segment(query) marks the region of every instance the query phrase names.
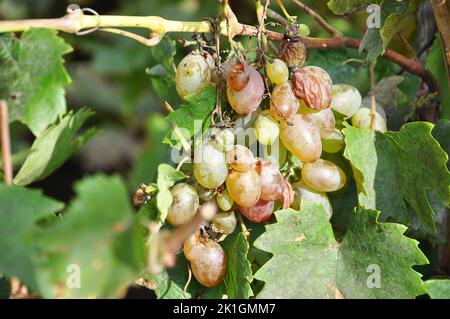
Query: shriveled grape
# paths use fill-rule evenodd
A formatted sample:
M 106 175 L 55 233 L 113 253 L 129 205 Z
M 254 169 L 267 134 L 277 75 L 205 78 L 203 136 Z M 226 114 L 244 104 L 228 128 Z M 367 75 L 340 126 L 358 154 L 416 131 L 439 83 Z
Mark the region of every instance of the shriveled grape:
M 301 172 L 304 183 L 317 191 L 322 192 L 331 192 L 336 191 L 340 189 L 345 185 L 346 181 L 346 176 L 342 169 L 335 164 L 326 160 L 320 159 L 313 163 L 305 163 L 302 168 Z
M 228 175 L 226 179 L 226 184 L 228 192 L 233 199 L 239 206 L 246 207 L 251 207 L 255 205 L 258 201 L 260 197 L 261 193 L 261 182 L 259 174 L 253 169 L 245 172 L 231 171 Z
M 199 198 L 196 189 L 192 186 L 183 182 L 172 187 L 171 192 L 173 200 L 172 204 L 168 211 L 167 220 L 171 225 L 178 226 L 187 223 L 194 216 L 197 211 L 199 207 Z
M 303 117 L 303 115 L 297 114 L 288 119 L 290 123 L 282 122 L 280 128 L 280 137 L 285 147 L 299 159 L 305 162 L 313 162 L 320 158 L 322 148 L 319 129 L 313 124 Z

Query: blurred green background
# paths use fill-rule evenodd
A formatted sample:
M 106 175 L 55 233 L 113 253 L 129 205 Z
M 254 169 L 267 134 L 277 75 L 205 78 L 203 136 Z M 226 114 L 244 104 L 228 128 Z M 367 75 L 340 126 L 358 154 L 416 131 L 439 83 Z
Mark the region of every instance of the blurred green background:
M 72 196 L 72 183 L 83 176 L 97 171 L 118 172 L 126 177 L 131 193 L 142 182 L 151 182 L 154 178 L 157 164 L 168 159 L 167 148 L 160 143 L 168 128 L 164 120 L 165 112 L 163 100 L 159 98 L 152 87 L 151 76 L 145 71 L 158 63 L 152 48 L 148 48 L 132 40 L 101 32 L 82 36 L 61 34 L 73 47 L 75 51 L 65 57 L 67 68 L 72 78 L 72 82 L 67 91 L 68 108 L 77 109 L 87 105 L 97 113 L 88 125 L 97 127 L 102 130 L 62 167 L 47 179 L 33 186 L 43 188 L 46 194 L 67 202 Z M 64 15 L 67 6 L 72 3 L 91 8 L 101 14 L 140 15 L 158 15 L 169 19 L 186 20 L 200 20 L 207 17 L 216 17 L 219 0 L 119 0 L 101 1 L 89 0 L 72 2 L 57 0 L 0 0 L 0 19 L 51 18 Z M 327 7 L 326 1 L 304 1 L 326 18 L 330 23 L 349 36 L 361 37 L 365 30 L 366 12 L 357 13 L 348 18 L 334 16 Z M 32 144 L 33 137 L 22 124 L 15 123 L 12 127 L 12 143 L 13 153 L 20 152 L 15 158 L 18 163 L 21 159 L 20 151 Z M 255 6 L 253 0 L 237 0 L 229 2 L 241 22 L 256 25 Z M 309 17 L 285 0 L 289 12 L 293 15 L 299 15 L 299 21 L 308 24 L 311 29 L 311 36 L 327 37 L 326 33 Z M 363 93 L 367 93 L 369 85 L 367 67 L 353 73 L 354 81 Z M 413 18 L 403 32 L 409 39 L 416 30 Z M 177 45 L 176 63 L 189 50 Z M 173 39 L 190 38 L 190 34 L 169 34 Z M 315 60 L 326 59 L 319 54 L 308 57 Z M 394 39 L 393 46 L 401 42 Z M 336 56 L 342 53 L 336 49 Z M 271 8 L 276 8 L 275 0 Z M 401 45 L 398 50 L 403 50 Z

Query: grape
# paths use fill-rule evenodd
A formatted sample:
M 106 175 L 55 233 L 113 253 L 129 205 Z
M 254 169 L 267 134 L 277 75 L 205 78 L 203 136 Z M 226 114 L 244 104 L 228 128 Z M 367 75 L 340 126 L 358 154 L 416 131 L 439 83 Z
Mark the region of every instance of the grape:
M 213 223 L 220 231 L 226 234 L 230 234 L 234 232 L 237 223 L 235 213 L 232 211 L 228 212 L 224 212 L 220 213 L 214 218 Z
M 265 160 L 269 161 L 278 167 L 282 166 L 286 160 L 287 156 L 287 151 L 285 147 L 278 139 L 275 144 L 269 145 L 262 145 L 262 149 L 263 157 Z
M 199 183 L 195 180 L 193 184 L 193 185 L 197 192 L 201 201 L 205 201 L 204 202 L 212 200 L 214 197 L 214 192 L 212 189 L 208 189 L 204 187 Z
M 190 260 L 190 264 L 192 272 L 197 281 L 203 286 L 211 288 L 217 286 L 222 280 L 226 272 L 227 262 L 227 258 L 223 249 L 217 242 L 209 241 L 202 245 L 201 253 L 196 255 Z
M 362 102 L 362 98 L 358 90 L 354 87 L 350 85 L 344 84 L 333 85 L 332 94 L 331 109 L 348 117 L 352 117 L 360 107 Z
M 281 207 L 282 209 L 286 209 L 290 207 L 292 204 L 293 203 L 295 194 L 292 186 L 286 178 L 284 181 L 283 193 L 281 199 Z
M 183 248 L 183 252 L 187 260 L 190 261 L 201 253 L 201 250 L 202 246 L 199 240 L 198 233 L 194 233 L 188 237 L 184 242 Z
M 259 142 L 264 145 L 269 145 L 273 143 L 277 139 L 279 135 L 279 126 L 276 120 L 271 115 L 269 110 L 264 110 L 256 119 L 254 125 L 255 133 L 256 131 L 256 136 Z
M 220 151 L 224 152 L 228 151 L 233 147 L 235 138 L 234 133 L 229 129 L 212 128 L 210 131 L 210 135 L 212 142 L 213 145 Z
M 309 187 L 301 180 L 292 185 L 295 193 L 294 200 L 291 207 L 297 210 L 301 210 L 301 200 L 306 200 L 315 203 L 320 204 L 323 206 L 328 217 L 331 218 L 332 214 L 332 209 L 331 204 L 326 193 L 319 192 Z
M 218 150 L 207 140 L 203 142 L 203 143 L 196 147 L 194 157 L 193 172 L 196 179 L 203 187 L 210 189 L 216 188 L 223 184 L 228 173 L 228 169 L 224 153 Z
M 279 170 L 271 163 L 267 161 L 259 161 L 258 166 L 257 165 L 261 179 L 261 194 L 260 199 L 268 201 L 274 201 L 280 198 L 282 194 L 283 190 L 284 182 L 283 178 Z
M 171 225 L 176 226 L 182 225 L 191 220 L 197 211 L 199 207 L 199 198 L 197 192 L 194 187 L 185 183 L 180 183 L 171 188 L 171 192 L 173 199 L 172 204 L 168 211 L 167 220 Z
M 255 159 L 253 154 L 250 149 L 242 145 L 235 145 L 231 150 L 226 153 L 226 160 L 234 170 L 241 172 L 249 171 L 254 168 L 255 163 Z
M 338 152 L 344 147 L 345 143 L 344 138 L 341 132 L 337 129 L 335 129 L 331 134 L 326 136 L 327 137 L 322 138 L 322 145 L 323 151 L 327 152 L 328 153 L 336 153 Z
M 263 78 L 257 70 L 249 66 L 248 65 L 248 70 L 250 74 L 250 78 L 246 86 L 242 90 L 238 91 L 233 90 L 233 88 L 227 85 L 227 95 L 229 103 L 236 113 L 241 114 L 249 114 L 255 111 L 261 103 L 265 90 Z
M 310 31 L 309 27 L 305 24 L 299 24 L 298 27 L 298 31 L 301 36 L 306 37 L 310 35 Z
M 207 61 L 202 55 L 197 52 L 193 52 L 182 59 L 180 63 L 177 68 L 176 75 L 176 89 L 178 93 L 181 98 L 185 99 L 188 95 L 200 92 L 206 86 L 210 85 L 211 81 L 211 75 L 213 70 Z
M 322 68 L 314 66 L 308 66 L 303 68 L 295 70 L 292 76 L 292 89 L 295 96 L 303 101 L 310 108 L 317 110 L 329 108 L 331 102 L 332 92 L 332 80 L 328 73 Z
M 277 84 L 283 84 L 283 83 L 287 82 L 289 75 L 289 70 L 286 64 L 282 60 L 278 59 L 274 59 L 272 63 L 268 63 L 266 67 L 266 69 L 267 75 L 272 83 Z
M 371 128 L 371 120 L 372 122 L 371 110 L 368 108 L 360 108 L 353 116 L 351 120 L 354 127 L 361 128 Z M 386 132 L 387 128 L 386 123 L 382 116 L 377 112 L 375 114 L 375 130 L 381 132 Z
M 216 200 L 218 205 L 221 210 L 225 211 L 229 211 L 232 207 L 234 203 L 233 199 L 232 199 L 227 190 L 224 190 L 224 191 L 216 196 Z
M 300 160 L 304 162 L 313 162 L 320 158 L 322 150 L 322 148 L 319 129 L 301 115 L 297 114 L 289 119 L 290 123 L 282 122 L 280 129 L 280 137 L 285 147 Z
M 274 210 L 274 202 L 272 201 L 259 200 L 254 206 L 250 207 L 239 207 L 240 212 L 250 221 L 254 223 L 260 223 L 265 221 L 270 218 Z
M 304 114 L 305 118 L 310 120 L 315 126 L 319 128 L 320 134 L 322 138 L 332 133 L 335 127 L 335 118 L 332 110 L 328 108 L 318 111 L 308 108 L 302 101 L 302 107 L 300 107 L 299 113 Z
M 228 192 L 235 202 L 239 205 L 243 207 L 251 207 L 255 205 L 258 201 L 260 197 L 261 193 L 261 184 L 260 177 L 256 171 L 252 169 L 246 172 L 231 171 L 226 179 L 226 184 Z
M 367 96 L 362 99 L 361 109 L 362 108 L 366 108 L 371 109 L 371 97 L 369 96 Z M 383 107 L 377 102 L 376 103 L 376 112 L 380 114 L 387 123 L 387 118 L 386 113 Z
M 342 169 L 335 164 L 326 160 L 320 159 L 313 163 L 305 163 L 301 171 L 302 177 L 305 184 L 319 192 L 331 192 L 336 191 L 340 189 L 345 185 L 346 181 L 346 176 Z
M 292 92 L 291 83 L 288 81 L 283 84 L 275 86 L 272 92 L 271 96 L 270 111 L 272 115 L 276 120 L 283 121 L 287 121 L 292 115 L 296 114 L 299 108 L 299 101 Z
M 246 64 L 239 60 L 234 63 L 234 64 L 228 72 L 227 81 L 227 85 L 233 89 L 233 90 L 238 92 L 244 89 L 247 85 L 250 79 L 250 73 L 249 69 Z

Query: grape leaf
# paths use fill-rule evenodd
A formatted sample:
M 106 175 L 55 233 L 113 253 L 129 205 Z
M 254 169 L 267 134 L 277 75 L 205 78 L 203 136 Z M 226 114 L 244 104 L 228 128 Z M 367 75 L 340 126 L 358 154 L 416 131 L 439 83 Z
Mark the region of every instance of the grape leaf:
M 360 129 L 348 127 L 343 130 L 346 142 L 345 157 L 351 162 L 358 188 L 360 205 L 365 207 L 382 211 L 381 220 L 386 220 L 390 217 L 399 222 L 430 232 L 435 232 L 434 214 L 426 194 L 426 190 L 431 190 L 445 202 L 450 203 L 449 185 L 450 181 L 450 175 L 446 165 L 448 157 L 431 134 L 433 125 L 425 122 L 415 122 L 404 125 L 400 132 L 374 133 L 368 129 Z
M 424 282 L 426 293 L 433 299 L 450 299 L 450 279 L 432 279 Z
M 171 206 L 173 201 L 172 196 L 170 192 L 170 188 L 178 181 L 187 177 L 184 174 L 171 166 L 167 164 L 160 164 L 158 167 L 158 172 L 157 183 L 158 191 L 156 199 L 157 201 L 157 207 L 159 212 L 159 216 L 158 216 L 160 224 L 164 223 L 167 216 L 168 211 Z
M 0 37 L 0 67 L 2 71 L 0 75 L 0 96 L 8 101 L 11 122 L 17 120 L 22 122 L 30 128 L 34 135 L 38 136 L 61 115 L 65 114 L 66 110 L 65 92 L 64 87 L 70 83 L 70 78 L 63 65 L 62 56 L 72 51 L 72 48 L 57 35 L 57 31 L 48 29 L 31 29 L 22 34 L 20 40 L 10 35 Z
M 75 185 L 77 196 L 70 204 L 61 221 L 48 228 L 35 238 L 39 245 L 46 249 L 49 255 L 42 267 L 42 278 L 58 287 L 57 297 L 77 298 L 96 297 L 116 297 L 120 296 L 127 284 L 138 278 L 140 271 L 145 259 L 145 246 L 144 239 L 138 229 L 139 225 L 134 217 L 127 190 L 119 177 L 115 176 L 109 177 L 102 175 L 96 175 L 82 180 Z M 67 285 L 70 281 L 71 269 L 80 269 L 79 288 Z M 47 289 L 42 294 L 46 297 L 53 297 L 53 290 Z
M 450 88 L 449 77 L 448 73 L 444 71 L 447 67 L 443 51 L 441 36 L 437 35 L 433 44 L 427 56 L 426 65 L 427 69 L 432 73 L 438 82 L 440 87 L 440 117 L 444 119 L 450 119 Z
M 41 191 L 35 190 L 31 190 L 19 187 L 9 187 L 4 185 L 0 185 L 0 250 L 1 254 L 0 263 L 0 272 L 4 275 L 17 277 L 31 289 L 35 291 L 38 290 L 38 281 L 36 272 L 37 262 L 39 252 L 34 242 L 30 239 L 30 235 L 38 229 L 36 225 L 37 221 L 58 211 L 63 208 L 63 204 L 42 195 Z
M 290 209 L 276 212 L 277 223 L 267 226 L 267 231 L 256 240 L 255 246 L 274 255 L 255 275 L 255 278 L 266 283 L 257 298 L 344 298 L 348 299 L 361 298 L 412 298 L 423 293 L 421 275 L 413 270 L 412 266 L 427 263 L 427 259 L 418 247 L 418 242 L 403 235 L 407 228 L 403 225 L 391 223 L 381 223 L 377 221 L 379 212 L 361 208 L 355 209 L 342 242 L 336 242 L 331 225 L 322 206 L 302 200 L 301 212 Z
M 441 147 L 449 156 L 450 152 L 450 120 L 447 120 L 443 119 L 438 121 L 433 129 L 432 133 L 434 138 L 440 143 Z M 450 162 L 447 162 L 447 166 L 450 170 Z
M 188 104 L 182 106 L 167 116 L 167 120 L 174 126 L 175 124 L 179 129 L 183 136 L 188 142 L 194 135 L 202 132 L 210 126 L 210 116 L 215 107 L 216 97 L 216 90 L 212 87 L 205 87 L 200 93 L 188 96 Z M 180 139 L 173 132 L 173 127 L 166 136 L 163 142 L 179 149 Z
M 206 288 L 200 285 L 193 277 L 186 292 L 186 298 L 195 298 L 199 296 L 204 299 L 213 299 L 222 298 L 223 295 L 227 295 L 231 299 L 247 299 L 253 295 L 250 285 L 252 278 L 251 266 L 247 258 L 249 247 L 246 237 L 242 232 L 236 231 L 227 237 L 221 244 L 228 258 L 227 265 L 227 272 L 221 284 L 214 288 Z M 184 287 L 188 279 L 188 265 L 183 253 L 180 253 L 177 257 L 177 262 L 175 268 L 166 270 L 162 273 L 155 276 L 150 279 L 156 286 L 155 292 L 159 298 L 170 299 L 184 299 Z
M 20 170 L 14 179 L 15 185 L 26 185 L 43 179 L 48 176 L 58 168 L 78 149 L 98 131 L 91 129 L 79 137 L 75 135 L 87 119 L 94 114 L 87 109 L 82 109 L 75 113 L 72 111 L 65 115 L 58 124 L 55 124 L 47 129 L 34 141 L 29 154 Z

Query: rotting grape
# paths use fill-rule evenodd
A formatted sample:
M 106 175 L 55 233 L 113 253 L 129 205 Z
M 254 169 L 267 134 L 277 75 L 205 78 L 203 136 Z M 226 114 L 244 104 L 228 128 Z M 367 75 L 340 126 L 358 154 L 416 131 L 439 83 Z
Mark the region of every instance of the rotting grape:
M 226 234 L 230 234 L 234 232 L 237 223 L 235 214 L 232 210 L 228 212 L 222 212 L 216 215 L 212 222 L 215 226 L 217 228 L 222 232 Z
M 186 223 L 193 218 L 199 207 L 199 197 L 195 188 L 188 184 L 184 183 L 180 183 L 172 187 L 170 191 L 173 199 L 172 204 L 168 211 L 167 220 L 171 225 L 176 226 L 182 225 Z
M 213 128 L 211 129 L 210 130 L 210 137 L 213 145 L 220 151 L 224 152 L 228 151 L 233 147 L 235 138 L 234 133 L 229 129 Z
M 254 223 L 261 223 L 269 219 L 273 213 L 274 209 L 274 201 L 267 201 L 260 199 L 254 206 L 250 207 L 239 207 L 240 212 L 250 221 Z
M 302 115 L 296 114 L 289 119 L 289 123 L 282 122 L 280 128 L 280 137 L 285 147 L 299 159 L 304 162 L 314 162 L 320 158 L 322 150 L 322 147 L 319 129 Z
M 273 90 L 271 96 L 270 107 L 270 111 L 273 118 L 279 121 L 287 121 L 292 115 L 296 114 L 299 108 L 299 101 L 293 93 L 292 90 L 291 84 L 289 81 L 280 85 L 276 85 Z
M 261 182 L 259 174 L 253 169 L 245 172 L 231 171 L 228 175 L 226 179 L 226 185 L 228 192 L 233 199 L 239 206 L 246 207 L 251 207 L 255 205 L 258 201 L 260 197 L 261 193 Z
M 304 183 L 317 191 L 322 192 L 332 192 L 336 191 L 340 189 L 345 185 L 346 181 L 346 176 L 342 169 L 335 164 L 327 160 L 320 159 L 313 163 L 305 163 L 302 168 L 301 172 Z
M 301 99 L 309 107 L 316 110 L 326 109 L 330 106 L 332 95 L 332 80 L 328 73 L 322 68 L 314 66 L 308 66 L 303 68 L 295 70 L 292 76 L 292 90 L 297 98 Z
M 199 243 L 199 250 L 195 249 L 200 253 L 191 254 L 190 264 L 192 272 L 196 280 L 202 285 L 209 288 L 217 286 L 222 280 L 225 275 L 227 266 L 227 257 L 222 247 L 215 241 L 210 240 L 205 243 Z

